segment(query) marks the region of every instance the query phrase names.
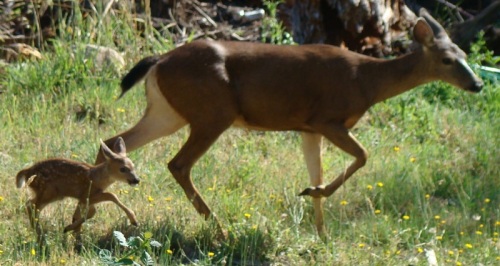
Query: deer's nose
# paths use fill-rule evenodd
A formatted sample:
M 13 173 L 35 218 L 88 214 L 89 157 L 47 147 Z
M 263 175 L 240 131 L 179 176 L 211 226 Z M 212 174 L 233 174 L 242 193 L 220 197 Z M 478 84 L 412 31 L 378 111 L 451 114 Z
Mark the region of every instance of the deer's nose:
M 136 176 L 138 175 L 133 174 L 133 175 L 128 181 L 129 185 L 138 185 L 140 183 L 140 179 Z
M 484 83 L 480 80 L 478 80 L 469 87 L 468 90 L 472 92 L 480 92 L 482 90 Z

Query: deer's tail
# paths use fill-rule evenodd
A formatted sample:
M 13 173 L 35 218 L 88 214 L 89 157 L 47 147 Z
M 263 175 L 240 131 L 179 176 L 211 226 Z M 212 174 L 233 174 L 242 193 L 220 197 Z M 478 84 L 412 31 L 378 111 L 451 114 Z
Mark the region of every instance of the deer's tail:
M 25 185 L 26 181 L 30 176 L 29 173 L 29 169 L 23 169 L 17 174 L 16 179 L 16 184 L 17 188 L 21 188 Z
M 122 91 L 119 97 L 120 98 L 137 83 L 143 79 L 149 71 L 149 69 L 157 63 L 162 57 L 158 55 L 154 55 L 156 56 L 151 56 L 144 58 L 137 63 L 123 78 L 121 82 L 121 87 Z

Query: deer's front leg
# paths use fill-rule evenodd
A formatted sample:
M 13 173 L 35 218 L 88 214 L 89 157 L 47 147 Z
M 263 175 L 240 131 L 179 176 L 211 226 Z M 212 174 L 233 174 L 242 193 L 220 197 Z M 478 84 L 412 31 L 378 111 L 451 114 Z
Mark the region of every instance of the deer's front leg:
M 96 212 L 96 209 L 94 205 L 90 204 L 88 206 L 88 210 L 86 210 L 85 217 L 82 217 L 81 213 L 83 208 L 87 205 L 85 204 L 79 204 L 79 205 L 75 211 L 72 224 L 69 225 L 64 228 L 64 233 L 71 231 L 74 231 L 77 236 L 81 231 L 82 224 L 87 220 L 90 219 L 95 216 Z
M 104 193 L 97 194 L 93 196 L 89 199 L 89 204 L 93 205 L 102 202 L 109 201 L 114 203 L 122 209 L 126 214 L 132 225 L 137 226 L 138 224 L 135 214 L 135 213 L 123 204 L 114 193 L 108 192 L 102 192 Z
M 355 172 L 360 168 L 366 164 L 368 154 L 364 148 L 346 128 L 342 126 L 325 126 L 327 125 L 315 128 L 318 132 L 322 134 L 335 145 L 342 150 L 355 157 L 355 161 L 342 173 L 332 182 L 326 186 L 318 186 L 308 188 L 298 195 L 308 195 L 317 198 L 330 196 L 334 192 Z
M 323 183 L 323 170 L 321 164 L 321 152 L 322 136 L 318 134 L 302 133 L 302 148 L 303 152 L 309 175 L 311 185 L 314 187 L 321 186 Z M 313 203 L 315 215 L 315 222 L 318 234 L 321 238 L 325 238 L 325 231 L 323 209 L 323 198 L 313 198 Z

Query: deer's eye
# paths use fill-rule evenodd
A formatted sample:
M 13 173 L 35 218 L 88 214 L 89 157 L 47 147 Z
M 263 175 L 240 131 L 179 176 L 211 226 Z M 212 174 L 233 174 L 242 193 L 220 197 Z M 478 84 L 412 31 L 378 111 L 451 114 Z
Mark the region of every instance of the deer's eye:
M 443 64 L 447 65 L 451 65 L 453 62 L 454 61 L 450 58 L 443 58 L 442 61 Z
M 127 173 L 131 171 L 126 167 L 122 167 L 119 169 L 121 173 Z

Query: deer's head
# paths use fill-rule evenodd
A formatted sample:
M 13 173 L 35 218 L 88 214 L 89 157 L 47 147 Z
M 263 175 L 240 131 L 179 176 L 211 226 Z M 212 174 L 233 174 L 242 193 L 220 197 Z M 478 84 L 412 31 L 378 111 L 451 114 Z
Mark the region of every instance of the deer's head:
M 120 136 L 115 142 L 112 151 L 101 139 L 101 150 L 105 158 L 108 165 L 108 171 L 110 175 L 114 180 L 124 182 L 130 185 L 135 185 L 139 184 L 140 180 L 136 174 L 134 169 L 134 165 L 132 161 L 127 157 L 125 143 L 123 139 Z
M 466 54 L 454 43 L 450 39 L 442 27 L 425 9 L 421 9 L 420 14 L 421 18 L 418 19 L 413 29 L 414 39 L 421 45 L 426 57 L 426 62 L 425 71 L 430 71 L 432 77 L 449 83 L 459 88 L 472 92 L 477 92 L 481 91 L 483 84 L 482 80 L 476 76 L 466 61 Z

